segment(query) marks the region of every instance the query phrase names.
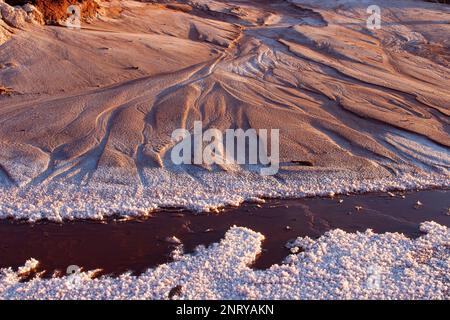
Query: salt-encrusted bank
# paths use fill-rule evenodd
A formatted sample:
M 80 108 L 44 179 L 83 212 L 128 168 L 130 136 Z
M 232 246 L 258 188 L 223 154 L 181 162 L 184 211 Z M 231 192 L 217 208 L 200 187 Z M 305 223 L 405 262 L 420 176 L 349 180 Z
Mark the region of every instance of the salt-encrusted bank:
M 17 273 L 11 269 L 0 269 L 0 299 L 167 299 L 172 289 L 178 287 L 175 299 L 399 299 L 450 299 L 450 233 L 448 228 L 433 222 L 426 222 L 421 225 L 424 235 L 417 239 L 409 239 L 398 233 L 376 234 L 369 230 L 363 233 L 347 233 L 341 230 L 330 231 L 315 241 L 309 238 L 299 238 L 289 244 L 292 252 L 303 252 L 289 255 L 282 265 L 274 265 L 268 270 L 253 270 L 249 267 L 260 251 L 264 236 L 247 228 L 233 227 L 226 234 L 223 240 L 208 247 L 199 247 L 193 255 L 178 255 L 178 260 L 147 271 L 139 276 L 124 275 L 114 278 L 105 276 L 92 280 L 93 271 L 59 278 L 43 279 L 36 277 L 26 282 L 20 282 L 21 278 L 37 267 L 38 261 L 31 259 Z
M 155 210 L 168 207 L 180 207 L 195 211 L 211 212 L 227 206 L 237 206 L 246 201 L 258 201 L 264 198 L 297 198 L 341 194 L 352 192 L 369 192 L 450 187 L 450 150 L 420 136 L 391 128 L 384 138 L 386 147 L 398 154 L 399 161 L 382 160 L 371 162 L 371 166 L 346 169 L 338 167 L 298 167 L 288 162 L 283 162 L 279 172 L 272 176 L 264 176 L 260 174 L 260 166 L 236 166 L 225 171 L 220 168 L 201 168 L 189 165 L 178 166 L 167 163 L 165 168 L 151 167 L 144 167 L 137 172 L 128 168 L 113 168 L 101 167 L 94 170 L 90 164 L 93 160 L 85 161 L 80 168 L 74 169 L 71 164 L 61 163 L 50 171 L 48 162 L 40 161 L 28 162 L 26 156 L 22 157 L 9 154 L 9 162 L 4 162 L 9 169 L 9 175 L 5 177 L 0 174 L 0 219 L 10 218 L 27 220 L 32 222 L 44 219 L 55 221 L 79 219 L 96 219 L 100 220 L 112 215 L 133 216 L 143 216 L 151 214 Z M 48 168 L 41 174 L 42 167 Z
M 84 184 L 69 183 L 64 181 L 26 187 L 0 187 L 0 219 L 10 218 L 27 220 L 32 222 L 44 219 L 56 221 L 79 219 L 103 219 L 113 215 L 132 216 L 141 216 L 150 215 L 156 209 L 168 207 L 183 207 L 189 210 L 211 212 L 226 206 L 237 206 L 246 201 L 258 201 L 265 197 L 274 198 L 300 198 L 310 196 L 323 196 L 351 192 L 369 192 L 395 190 L 408 190 L 441 187 L 450 187 L 449 176 L 441 173 L 427 173 L 419 171 L 412 171 L 393 176 L 379 177 L 361 176 L 359 172 L 337 170 L 309 171 L 281 173 L 273 177 L 262 177 L 258 171 L 242 171 L 233 173 L 220 171 L 210 172 L 199 169 L 187 172 L 183 170 L 177 171 L 156 168 L 145 170 L 141 178 L 146 180 L 146 185 L 138 184 L 125 172 L 98 170 L 88 183 Z M 121 182 L 114 178 L 121 177 Z

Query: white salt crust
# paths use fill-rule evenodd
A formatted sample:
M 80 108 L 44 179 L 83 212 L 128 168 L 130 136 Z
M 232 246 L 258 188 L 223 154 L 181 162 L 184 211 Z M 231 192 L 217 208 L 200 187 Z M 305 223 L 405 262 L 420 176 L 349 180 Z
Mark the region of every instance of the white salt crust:
M 0 175 L 0 219 L 11 218 L 33 222 L 44 219 L 55 221 L 82 219 L 96 219 L 100 220 L 112 215 L 129 216 L 145 216 L 160 208 L 171 207 L 181 207 L 195 211 L 214 212 L 226 206 L 238 206 L 245 201 L 257 201 L 263 198 L 297 198 L 353 192 L 368 192 L 450 187 L 450 150 L 417 135 L 398 130 L 391 130 L 385 137 L 385 145 L 401 158 L 400 163 L 378 161 L 367 167 L 356 168 L 352 170 L 341 168 L 297 168 L 282 162 L 279 173 L 274 176 L 262 176 L 258 167 L 232 167 L 227 171 L 217 168 L 207 170 L 187 165 L 178 166 L 168 165 L 163 168 L 150 167 L 139 168 L 139 173 L 131 168 L 120 168 L 100 167 L 80 176 L 64 167 L 58 168 L 56 172 L 41 179 L 37 178 L 48 165 L 43 157 L 38 157 L 39 151 L 24 153 L 21 157 L 8 155 L 9 161 L 2 164 L 8 168 L 9 177 Z
M 214 212 L 225 206 L 238 206 L 245 201 L 259 201 L 263 198 L 299 198 L 311 196 L 323 196 L 351 192 L 367 192 L 397 190 L 406 190 L 439 187 L 450 187 L 449 175 L 445 173 L 414 171 L 400 173 L 396 176 L 376 177 L 363 177 L 357 172 L 342 170 L 307 171 L 282 173 L 274 177 L 264 177 L 253 171 L 227 172 L 209 172 L 201 170 L 191 171 L 176 171 L 160 168 L 144 169 L 145 185 L 136 183 L 125 170 L 122 174 L 119 170 L 104 169 L 95 171 L 93 178 L 86 184 L 77 184 L 64 181 L 53 181 L 47 184 L 35 185 L 28 187 L 0 187 L 0 219 L 13 218 L 33 222 L 44 219 L 55 221 L 82 219 L 96 219 L 100 220 L 112 215 L 129 216 L 147 216 L 159 208 L 172 207 L 181 207 L 195 211 Z M 119 176 L 123 181 L 116 181 Z
M 199 246 L 194 254 L 177 255 L 178 260 L 147 271 L 139 276 L 124 274 L 116 278 L 104 276 L 92 280 L 93 272 L 82 272 L 76 275 L 47 279 L 36 277 L 26 282 L 20 282 L 22 275 L 27 274 L 39 264 L 31 258 L 20 271 L 16 272 L 10 268 L 0 270 L 0 299 L 168 299 L 170 290 L 181 285 L 181 291 L 172 298 L 179 299 L 450 299 L 450 234 L 449 229 L 434 222 L 424 222 L 420 228 L 425 234 L 417 239 L 410 239 L 399 233 L 374 234 L 371 230 L 361 233 L 347 233 L 338 229 L 328 232 L 317 240 L 298 238 L 288 245 L 295 251 L 304 250 L 300 253 L 289 255 L 282 265 L 274 265 L 268 270 L 252 270 L 249 266 L 260 252 L 264 236 L 247 228 L 232 227 L 221 242 L 213 244 L 207 248 Z
M 0 176 L 0 219 L 11 218 L 33 222 L 44 219 L 55 221 L 82 219 L 95 219 L 100 220 L 112 215 L 129 216 L 145 216 L 160 208 L 171 207 L 182 207 L 194 211 L 215 212 L 226 206 L 238 206 L 245 201 L 259 201 L 263 198 L 299 198 L 311 196 L 323 196 L 353 192 L 368 192 L 450 187 L 450 151 L 428 140 L 412 134 L 396 130 L 385 137 L 387 143 L 403 160 L 402 164 L 385 163 L 375 164 L 374 168 L 361 168 L 354 170 L 339 168 L 310 168 L 296 169 L 283 164 L 278 174 L 274 176 L 261 176 L 258 167 L 239 167 L 226 171 L 216 168 L 210 171 L 187 165 L 161 168 L 141 168 L 139 174 L 127 168 L 99 168 L 83 178 L 78 178 L 74 175 L 62 174 L 58 177 L 37 182 L 35 176 L 46 166 L 41 162 L 17 158 L 7 166 L 17 184 L 12 184 Z

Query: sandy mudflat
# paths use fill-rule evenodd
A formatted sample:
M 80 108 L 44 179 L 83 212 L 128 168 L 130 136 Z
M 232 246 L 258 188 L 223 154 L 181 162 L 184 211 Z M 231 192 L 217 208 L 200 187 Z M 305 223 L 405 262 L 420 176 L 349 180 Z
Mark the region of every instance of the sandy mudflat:
M 44 25 L 47 17 L 30 5 L 14 8 L 0 0 L 0 219 L 64 222 L 63 229 L 68 230 L 67 220 L 149 217 L 160 208 L 174 207 L 215 213 L 225 206 L 239 206 L 246 201 L 258 202 L 263 198 L 294 198 L 362 192 L 450 187 L 450 23 L 450 6 L 416 0 L 382 1 L 331 0 L 227 1 L 205 0 L 140 2 L 136 1 L 99 1 L 98 16 L 84 17 L 80 31 L 57 25 Z M 449 228 L 442 216 L 434 222 L 433 213 L 418 220 L 422 234 L 411 237 L 409 219 L 378 225 L 385 217 L 371 222 L 380 229 L 356 232 L 363 229 L 335 224 L 310 238 L 303 235 L 288 244 L 291 256 L 263 271 L 249 267 L 262 252 L 265 237 L 255 225 L 222 225 L 222 234 L 208 248 L 200 246 L 192 253 L 184 254 L 181 245 L 173 252 L 173 260 L 135 276 L 126 273 L 116 277 L 95 277 L 92 271 L 65 277 L 23 279 L 42 269 L 29 253 L 26 264 L 18 270 L 9 268 L 16 260 L 0 270 L 0 299 L 34 298 L 165 299 L 174 288 L 181 287 L 176 298 L 243 299 L 284 298 L 288 299 L 419 298 L 449 299 Z M 169 156 L 174 146 L 170 134 L 181 127 L 192 131 L 195 121 L 202 121 L 204 128 L 280 129 L 281 170 L 274 176 L 260 176 L 258 167 L 232 164 L 217 166 L 174 165 Z M 376 31 L 367 29 L 368 5 L 379 5 L 382 10 L 382 28 Z M 6 227 L 9 232 L 21 228 L 13 223 Z M 330 216 L 338 214 L 330 208 Z
M 126 1 L 104 3 L 99 17 L 75 30 L 23 21 L 18 29 L 2 21 L 0 84 L 5 90 L 0 99 L 0 217 L 14 217 L 35 220 L 42 219 L 100 218 L 115 213 L 140 215 L 161 206 L 182 206 L 197 210 L 208 210 L 262 196 L 283 196 L 296 197 L 333 192 L 384 190 L 390 188 L 449 186 L 450 147 L 449 128 L 449 6 L 418 1 L 372 1 L 383 9 L 381 30 L 366 29 L 366 4 L 360 1 L 202 1 L 195 0 L 188 7 Z M 273 177 L 262 177 L 249 167 L 232 165 L 221 167 L 174 166 L 169 157 L 173 144 L 170 137 L 173 130 L 179 128 L 191 129 L 195 120 L 202 120 L 205 128 L 281 129 L 281 171 Z M 304 167 L 291 161 L 311 162 L 313 167 Z

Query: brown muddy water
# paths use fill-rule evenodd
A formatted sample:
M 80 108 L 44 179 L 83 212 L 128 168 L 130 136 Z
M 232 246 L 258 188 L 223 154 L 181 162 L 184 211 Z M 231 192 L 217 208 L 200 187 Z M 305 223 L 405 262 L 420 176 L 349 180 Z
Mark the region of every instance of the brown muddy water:
M 431 220 L 450 227 L 450 190 L 429 190 L 427 191 L 403 192 L 349 195 L 330 198 L 310 198 L 291 200 L 268 200 L 263 204 L 247 203 L 238 208 L 229 208 L 218 214 L 197 214 L 182 210 L 165 210 L 155 213 L 153 217 L 142 220 L 137 219 L 129 221 L 112 220 L 105 222 L 85 221 L 58 223 L 44 222 L 30 224 L 4 220 L 0 222 L 0 268 L 9 267 L 17 268 L 32 257 L 40 261 L 40 270 L 46 270 L 45 276 L 50 276 L 57 270 L 64 274 L 69 265 L 77 265 L 85 270 L 104 269 L 101 273 L 117 275 L 126 271 L 131 271 L 136 274 L 162 263 L 171 261 L 170 254 L 175 245 L 165 240 L 174 235 L 182 241 L 186 252 L 191 252 L 199 244 L 208 245 L 221 239 L 229 228 L 234 225 L 248 227 L 265 235 L 266 239 L 263 243 L 263 252 L 254 264 L 254 268 L 263 269 L 282 261 L 290 252 L 284 247 L 288 241 L 299 236 L 308 236 L 316 238 L 331 229 L 340 228 L 348 232 L 363 231 L 370 228 L 379 233 L 390 232 L 399 232 L 413 238 L 420 235 L 419 226 L 421 222 Z M 416 205 L 418 200 L 423 205 Z

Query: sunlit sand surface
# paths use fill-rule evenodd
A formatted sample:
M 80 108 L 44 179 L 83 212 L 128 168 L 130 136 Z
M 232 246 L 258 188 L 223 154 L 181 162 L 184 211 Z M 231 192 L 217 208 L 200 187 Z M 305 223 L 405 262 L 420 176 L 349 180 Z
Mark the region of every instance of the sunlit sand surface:
M 2 192 L 0 215 L 34 219 L 47 218 L 93 217 L 120 212 L 139 214 L 160 206 L 177 205 L 199 210 L 206 210 L 260 196 L 296 196 L 358 190 L 367 191 L 388 188 L 448 186 L 450 166 L 448 108 L 450 100 L 448 66 L 449 6 L 413 1 L 377 2 L 383 9 L 382 29 L 369 31 L 366 27 L 366 6 L 359 2 L 273 1 L 191 1 L 191 9 L 121 0 L 121 13 L 106 7 L 99 18 L 77 30 L 61 27 L 26 25 L 25 31 L 14 29 L 14 36 L 4 43 L 0 53 L 2 86 L 12 91 L 0 98 L 0 181 L 7 192 Z M 176 167 L 170 161 L 171 133 L 178 128 L 192 129 L 195 120 L 201 120 L 206 128 L 281 129 L 281 170 L 277 176 L 263 178 L 244 166 Z M 297 165 L 302 162 L 312 163 L 312 167 Z

